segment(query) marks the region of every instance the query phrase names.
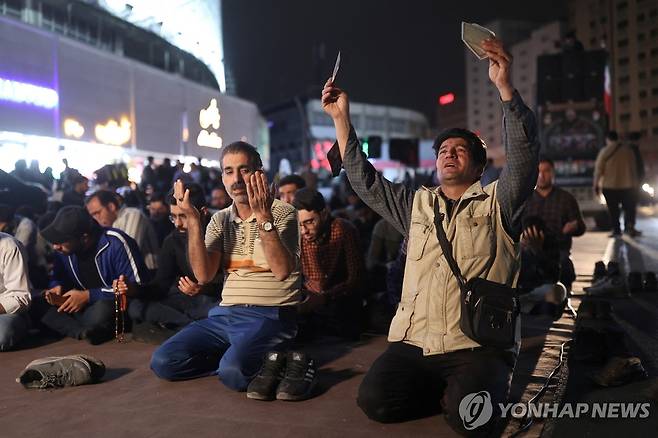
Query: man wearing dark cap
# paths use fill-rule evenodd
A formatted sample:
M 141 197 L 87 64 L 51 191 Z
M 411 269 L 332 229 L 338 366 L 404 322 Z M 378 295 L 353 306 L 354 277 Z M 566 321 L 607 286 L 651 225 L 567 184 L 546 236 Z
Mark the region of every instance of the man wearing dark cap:
M 301 325 L 302 336 L 307 337 L 319 331 L 352 338 L 357 337 L 361 331 L 362 311 L 362 286 L 360 281 L 364 272 L 364 261 L 360 249 L 357 229 L 347 220 L 332 217 L 326 207 L 323 195 L 315 190 L 303 188 L 295 193 L 293 205 L 297 210 L 301 238 L 301 261 L 306 295 L 304 301 L 299 307 L 301 315 L 307 314 L 306 323 Z
M 147 270 L 135 241 L 123 232 L 117 229 L 101 227 L 89 214 L 84 207 L 74 206 L 66 206 L 59 211 L 52 222 L 40 231 L 44 239 L 51 243 L 56 252 L 53 273 L 50 283 L 50 289 L 43 292 L 43 300 L 52 306 L 45 311 L 36 311 L 42 323 L 49 328 L 61 334 L 78 339 L 86 339 L 94 345 L 110 339 L 114 333 L 115 309 L 114 303 L 113 282 L 121 277 L 133 287 L 147 281 Z M 34 307 L 43 309 L 44 302 Z

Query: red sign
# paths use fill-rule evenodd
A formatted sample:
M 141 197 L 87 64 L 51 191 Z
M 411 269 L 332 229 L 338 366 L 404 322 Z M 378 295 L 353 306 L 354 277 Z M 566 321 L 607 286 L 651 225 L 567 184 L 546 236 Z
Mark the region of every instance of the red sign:
M 453 103 L 455 99 L 455 95 L 452 93 L 448 93 L 439 97 L 439 104 L 442 105 L 447 105 Z

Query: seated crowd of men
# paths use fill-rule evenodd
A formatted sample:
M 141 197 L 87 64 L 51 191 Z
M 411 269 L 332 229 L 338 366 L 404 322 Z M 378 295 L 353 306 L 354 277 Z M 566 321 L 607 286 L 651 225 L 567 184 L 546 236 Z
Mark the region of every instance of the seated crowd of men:
M 455 411 L 465 393 L 487 389 L 497 404 L 506 397 L 518 347 L 506 351 L 483 347 L 458 330 L 458 289 L 447 270 L 434 267 L 444 260 L 435 237 L 430 240 L 430 202 L 448 214 L 450 239 L 456 241 L 459 259 L 470 259 L 470 275 L 478 269 L 498 282 L 514 283 L 518 269 L 516 244 L 520 242 L 522 265 L 518 283 L 524 312 L 559 316 L 575 276 L 570 257 L 571 239 L 586 232 L 575 198 L 554 185 L 554 163 L 539 159 L 534 117 L 509 82 L 509 57 L 496 39 L 485 44 L 490 58 L 490 78 L 500 92 L 505 119 L 508 165 L 500 174 L 500 181 L 480 183 L 486 163 L 486 148 L 476 135 L 460 128 L 444 132 L 435 141 L 439 187 L 414 190 L 385 180 L 359 152 L 358 140 L 349 120 L 347 95 L 329 81 L 323 90 L 322 105 L 336 125 L 336 154 L 350 181 L 343 178 L 345 202 L 339 209 L 336 198 L 326 202 L 322 194 L 296 174 L 279 179 L 277 195 L 268 184 L 258 150 L 242 140 L 222 147 L 220 158 L 222 187 L 211 190 L 209 207 L 203 186 L 177 177 L 168 164 L 156 169 L 151 158 L 143 176 L 168 194 L 150 194 L 149 215 L 112 190 L 99 190 L 83 199 L 88 180 L 73 174 L 67 196 L 70 204 L 41 216 L 37 224 L 0 204 L 0 350 L 11 350 L 38 330 L 99 344 L 119 335 L 118 312 L 125 307 L 127 324 L 135 339 L 159 344 L 149 366 L 158 377 L 176 381 L 216 374 L 224 385 L 259 400 L 301 400 L 310 396 L 315 380 L 315 365 L 302 346 L 322 333 L 356 340 L 365 329 L 389 331 L 390 346 L 371 367 L 360 388 L 358 404 L 369 417 L 381 422 L 402 421 L 437 405 L 437 394 L 451 428 L 466 433 Z M 443 302 L 427 287 L 434 268 L 446 288 Z M 492 261 L 490 244 L 494 239 L 499 249 Z M 444 397 L 434 385 L 446 382 Z M 435 383 L 426 388 L 423 375 Z M 55 251 L 48 261 L 47 248 Z
M 291 258 L 293 277 L 288 280 L 289 295 L 284 302 L 270 302 L 265 296 L 253 297 L 255 287 L 260 291 L 267 281 L 257 277 L 269 270 L 264 246 L 257 230 L 256 217 L 248 211 L 242 214 L 231 203 L 213 216 L 201 185 L 185 183 L 189 203 L 199 215 L 191 229 L 197 234 L 203 230 L 209 254 L 221 254 L 206 281 L 199 282 L 190 261 L 189 210 L 179 204 L 172 187 L 167 195 L 153 194 L 148 202 L 149 219 L 141 209 L 126 206 L 116 192 L 100 189 L 86 198 L 83 206 L 69 205 L 43 216 L 37 225 L 28 218 L 16 215 L 9 205 L 0 205 L 0 220 L 3 280 L 1 298 L 4 310 L 0 323 L 0 349 L 9 350 L 27 336 L 29 327 L 47 329 L 58 334 L 99 344 L 115 337 L 115 288 L 120 277 L 130 298 L 127 310 L 135 339 L 160 344 L 193 322 L 205 319 L 218 305 L 228 287 L 236 305 L 295 303 L 299 327 L 296 339 L 305 340 L 322 333 L 356 339 L 365 328 L 385 332 L 400 296 L 407 240 L 385 220 L 379 218 L 369 230 L 354 212 L 354 203 L 331 213 L 321 192 L 306 187 L 305 179 L 293 174 L 279 180 L 277 208 L 285 210 L 286 223 L 276 216 L 273 221 Z M 570 257 L 571 237 L 580 235 L 586 230 L 577 203 L 571 194 L 554 186 L 554 167 L 551 160 L 541 159 L 536 190 L 526 204 L 522 242 L 523 267 L 518 286 L 527 293 L 522 304 L 525 312 L 557 314 L 575 277 Z M 259 157 L 244 143 L 225 148 L 224 156 L 245 158 L 244 167 L 224 166 L 225 183 L 234 202 L 248 205 L 246 182 L 236 175 L 257 171 Z M 48 270 L 43 248 L 49 244 L 54 251 L 47 285 L 32 289 L 28 280 Z M 182 374 L 161 370 L 160 358 L 176 356 L 165 349 L 155 353 L 153 369 L 161 376 L 177 380 Z M 156 228 L 163 218 L 167 220 L 166 236 L 158 238 Z M 370 233 L 368 249 L 362 251 L 360 229 Z M 259 360 L 245 370 L 244 376 L 254 375 Z M 197 375 L 201 371 L 186 371 L 182 376 Z M 369 324 L 373 318 L 385 320 L 380 324 Z M 73 185 L 88 182 L 77 177 Z

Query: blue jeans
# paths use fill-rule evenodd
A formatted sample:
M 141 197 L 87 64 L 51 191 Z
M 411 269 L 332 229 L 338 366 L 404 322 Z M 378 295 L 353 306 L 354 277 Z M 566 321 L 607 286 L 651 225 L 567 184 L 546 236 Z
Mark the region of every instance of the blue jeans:
M 168 380 L 183 380 L 216 374 L 227 387 L 237 391 L 244 391 L 261 366 L 264 354 L 272 350 L 282 350 L 296 334 L 297 329 L 295 308 L 290 306 L 276 307 L 254 306 L 216 306 L 209 311 L 208 318 L 189 324 L 159 347 L 152 356 L 151 369 L 161 378 Z
M 0 351 L 5 351 L 13 349 L 18 344 L 27 336 L 28 330 L 28 319 L 26 314 L 0 314 Z

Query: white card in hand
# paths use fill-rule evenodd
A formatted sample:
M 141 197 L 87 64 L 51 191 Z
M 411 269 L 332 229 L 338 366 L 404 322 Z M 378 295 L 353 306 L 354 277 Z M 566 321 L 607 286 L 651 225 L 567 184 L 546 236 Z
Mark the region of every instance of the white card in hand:
M 335 81 L 335 79 L 340 67 L 341 55 L 340 51 L 339 50 L 335 64 L 332 75 L 331 79 L 332 85 Z
M 462 39 L 465 45 L 474 53 L 477 58 L 481 60 L 487 57 L 485 52 L 481 45 L 482 40 L 493 37 L 495 37 L 495 33 L 489 29 L 486 28 L 475 23 L 470 23 L 462 22 Z

